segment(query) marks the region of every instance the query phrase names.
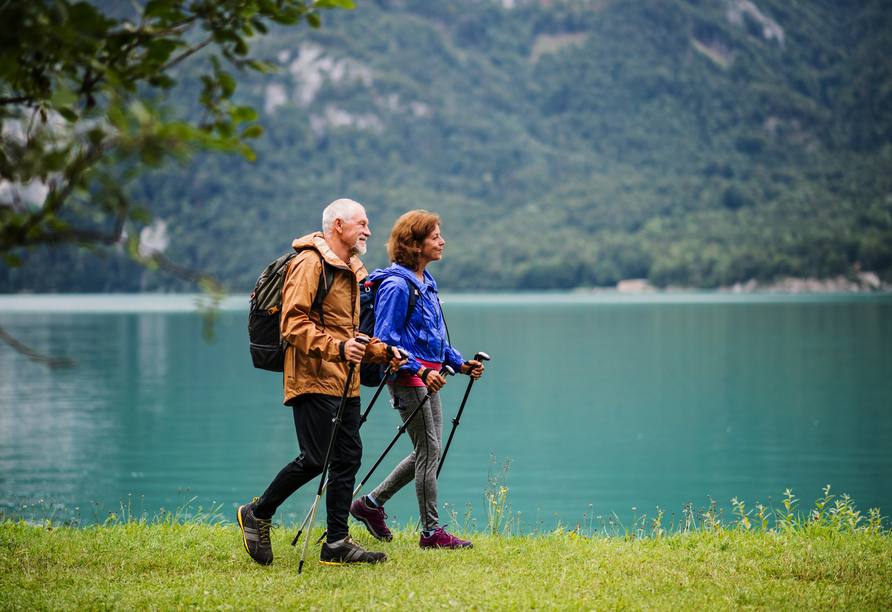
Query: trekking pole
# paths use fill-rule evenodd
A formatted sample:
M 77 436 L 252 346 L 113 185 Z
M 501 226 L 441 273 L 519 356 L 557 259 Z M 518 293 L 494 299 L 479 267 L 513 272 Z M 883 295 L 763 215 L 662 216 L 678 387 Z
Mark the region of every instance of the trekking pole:
M 388 372 L 384 375 L 366 409 L 360 418 L 360 427 L 364 424 L 372 407 L 381 393 L 390 375 L 395 374 L 397 370 L 392 369 L 388 369 Z M 389 346 L 395 357 L 408 359 L 409 355 L 405 350 L 395 346 Z
M 369 471 L 359 484 L 354 490 L 351 499 L 355 498 L 358 493 L 368 480 L 398 439 L 406 430 L 408 425 L 429 399 L 432 392 L 428 391 L 424 397 L 410 414 L 403 424 L 398 427 L 397 433 Z M 440 371 L 440 375 L 455 375 L 454 370 L 449 366 L 445 366 Z M 317 542 L 318 544 L 326 535 L 324 532 Z
M 396 435 L 360 483 L 353 492 L 353 499 L 358 493 L 384 458 L 394 445 L 398 439 L 406 430 L 408 425 L 423 406 L 429 399 L 432 393 L 429 389 L 425 396 L 408 417 L 404 423 L 399 426 Z M 440 371 L 440 375 L 455 375 L 454 370 L 449 366 L 445 366 Z
M 444 448 L 437 471 L 437 478 L 441 470 L 451 443 L 455 430 L 460 423 L 460 419 L 471 389 L 475 379 L 471 377 L 459 409 L 455 418 L 452 419 L 453 427 L 451 431 L 446 445 Z M 489 361 L 490 357 L 485 352 L 478 352 L 475 356 L 475 361 Z
M 389 375 L 385 375 L 379 384 L 373 397 L 369 403 L 366 409 L 360 417 L 359 427 L 361 427 L 367 419 L 367 417 L 386 383 Z M 306 526 L 311 514 L 315 511 L 316 503 L 314 502 L 304 519 L 296 535 L 291 542 L 292 547 L 296 545 Z M 408 358 L 408 353 L 402 349 L 394 346 L 390 346 L 396 357 Z M 327 479 L 322 490 L 324 494 L 328 484 Z M 395 373 L 391 369 L 390 374 Z
M 316 511 L 320 499 L 323 493 L 324 486 L 326 482 L 326 474 L 331 456 L 333 450 L 351 386 L 352 379 L 355 371 L 355 364 L 350 362 L 345 386 L 336 415 L 329 445 L 324 462 L 321 476 L 316 498 L 311 513 L 308 531 L 312 529 Z M 305 560 L 308 546 L 309 538 L 306 538 L 297 573 L 300 574 Z M 362 337 L 356 337 L 356 341 L 367 344 L 369 339 Z

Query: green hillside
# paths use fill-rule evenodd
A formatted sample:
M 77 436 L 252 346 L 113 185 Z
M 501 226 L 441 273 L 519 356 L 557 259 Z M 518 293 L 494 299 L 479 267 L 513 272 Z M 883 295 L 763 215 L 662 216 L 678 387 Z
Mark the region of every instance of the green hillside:
M 260 110 L 267 133 L 255 146 L 259 158 L 253 164 L 235 156 L 203 156 L 186 168 L 170 168 L 133 184 L 133 192 L 165 223 L 171 260 L 216 274 L 235 290 L 249 290 L 264 265 L 289 248 L 291 239 L 319 228 L 322 207 L 337 197 L 352 197 L 367 206 L 373 234 L 365 261 L 370 269 L 387 264 L 383 245 L 394 218 L 410 208 L 424 208 L 441 214 L 447 254 L 433 272 L 444 290 L 575 288 L 612 285 L 625 278 L 648 278 L 658 286 L 712 287 L 785 276 L 828 277 L 869 270 L 892 282 L 892 4 L 879 0 L 592 0 L 588 1 L 364 0 L 355 10 L 326 13 L 322 29 L 274 32 L 256 42 L 252 53 L 279 62 L 280 74 L 243 76 L 240 98 Z M 181 281 L 145 272 L 114 251 L 92 255 L 60 250 L 31 253 L 21 269 L 0 269 L 0 291 L 85 291 L 183 289 Z M 186 66 L 176 75 L 184 89 L 197 88 Z

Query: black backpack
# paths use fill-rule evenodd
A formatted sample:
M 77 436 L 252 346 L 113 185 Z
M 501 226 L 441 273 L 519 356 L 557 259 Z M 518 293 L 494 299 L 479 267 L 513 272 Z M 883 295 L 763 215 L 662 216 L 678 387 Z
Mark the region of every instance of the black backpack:
M 360 281 L 359 285 L 360 293 L 360 319 L 359 332 L 369 337 L 374 337 L 375 321 L 375 315 L 374 308 L 377 291 L 384 278 L 380 278 L 374 281 Z M 360 383 L 365 386 L 376 387 L 380 385 L 388 364 L 364 363 L 360 365 Z M 418 288 L 407 280 L 409 295 L 406 321 L 408 321 L 414 309 L 419 296 Z
M 250 308 L 248 322 L 249 348 L 254 368 L 283 373 L 286 343 L 282 337 L 280 323 L 283 299 L 282 292 L 288 265 L 299 251 L 293 251 L 277 259 L 268 265 L 258 279 L 250 299 Z M 322 267 L 319 285 L 313 307 L 317 308 L 324 328 L 324 316 L 322 305 L 332 283 L 334 272 L 324 260 L 319 252 L 314 250 L 319 257 Z

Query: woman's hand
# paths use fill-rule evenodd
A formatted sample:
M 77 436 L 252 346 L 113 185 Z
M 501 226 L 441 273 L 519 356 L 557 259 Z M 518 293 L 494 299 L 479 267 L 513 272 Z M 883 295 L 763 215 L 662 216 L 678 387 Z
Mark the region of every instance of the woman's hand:
M 474 380 L 478 380 L 482 375 L 485 368 L 481 362 L 476 360 L 470 360 L 463 363 L 461 367 L 461 373 L 469 375 Z
M 432 392 L 436 392 L 443 388 L 446 384 L 446 380 L 445 377 L 435 370 L 422 367 L 418 370 L 417 374 Z M 424 373 L 426 370 L 427 372 L 425 377 Z

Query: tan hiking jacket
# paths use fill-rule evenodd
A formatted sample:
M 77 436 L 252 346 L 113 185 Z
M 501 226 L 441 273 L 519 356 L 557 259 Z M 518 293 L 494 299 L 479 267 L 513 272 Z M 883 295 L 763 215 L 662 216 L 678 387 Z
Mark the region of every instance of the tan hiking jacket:
M 333 253 L 325 241 L 320 231 L 292 241 L 292 247 L 301 252 L 290 261 L 283 288 L 283 307 L 281 319 L 281 332 L 288 345 L 285 355 L 284 376 L 284 403 L 289 404 L 298 394 L 315 393 L 340 397 L 343 393 L 348 371 L 348 363 L 344 357 L 343 344 L 358 333 L 360 304 L 358 282 L 368 275 L 361 261 L 355 256 L 345 263 Z M 317 251 L 334 272 L 331 285 L 322 305 L 324 325 L 318 309 L 312 307 L 319 287 L 322 265 Z M 386 345 L 373 338 L 362 361 L 388 362 Z M 348 397 L 357 397 L 360 393 L 359 367 L 356 366 Z

